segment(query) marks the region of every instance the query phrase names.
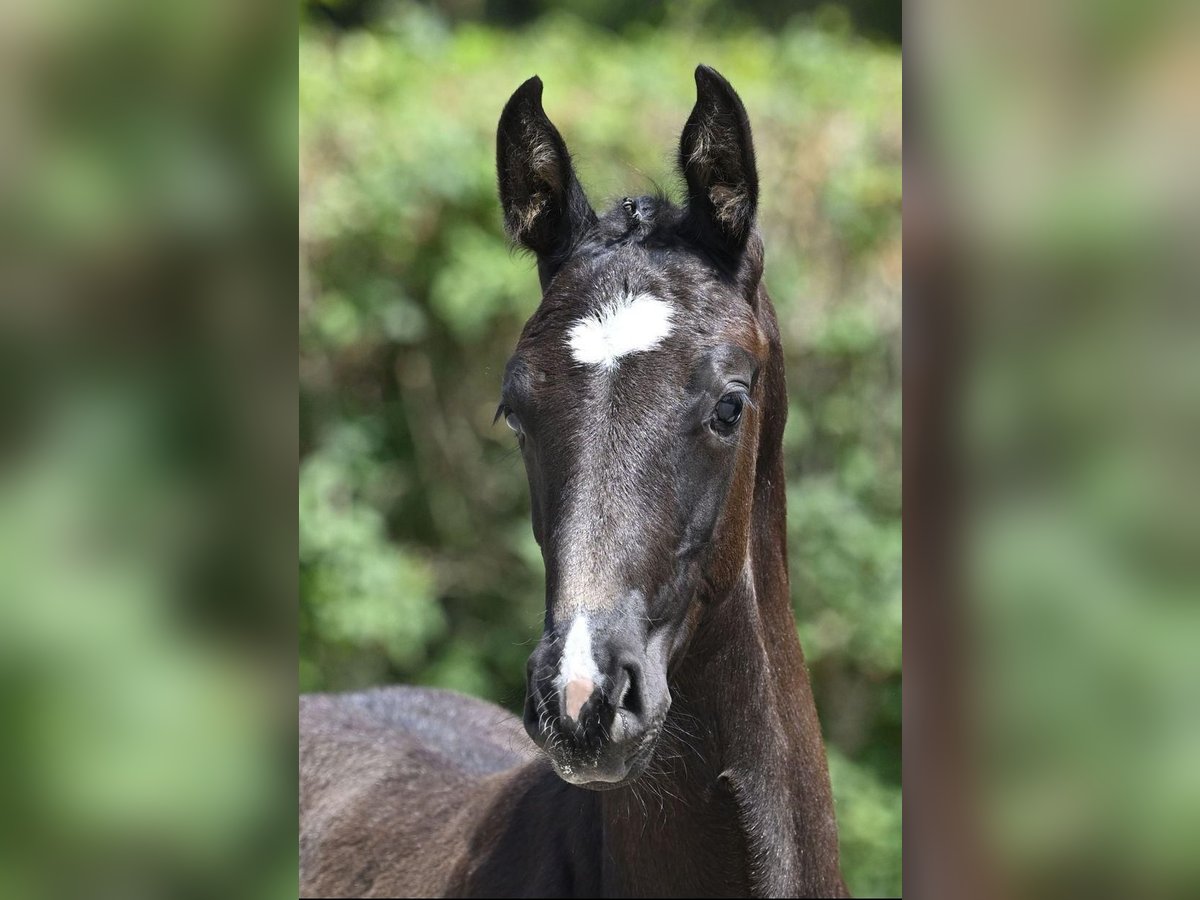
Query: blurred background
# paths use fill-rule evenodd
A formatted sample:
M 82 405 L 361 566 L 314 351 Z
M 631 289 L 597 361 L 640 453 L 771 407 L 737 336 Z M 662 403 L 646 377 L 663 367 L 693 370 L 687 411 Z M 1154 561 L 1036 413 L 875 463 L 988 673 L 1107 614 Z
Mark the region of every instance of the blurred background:
M 0 898 L 294 897 L 296 888 L 295 576 L 295 11 L 231 0 L 160 5 L 133 0 L 83 0 L 69 3 L 0 4 Z
M 905 284 L 906 699 L 905 738 L 906 839 L 920 850 L 904 872 L 913 895 L 1183 897 L 1200 895 L 1200 317 L 1200 8 L 1183 2 L 987 5 L 934 0 L 923 5 L 906 48 Z
M 735 84 L 751 115 L 762 185 L 761 226 L 767 251 L 766 280 L 780 317 L 788 369 L 789 542 L 793 600 L 828 743 L 847 881 L 859 896 L 900 892 L 901 579 L 900 372 L 901 208 L 901 59 L 888 30 L 896 4 L 804 5 L 596 3 L 309 3 L 300 41 L 300 689 L 339 690 L 406 681 L 452 688 L 522 709 L 526 658 L 541 633 L 544 605 L 543 563 L 530 526 L 526 474 L 508 428 L 492 424 L 504 365 L 541 295 L 532 258 L 512 252 L 502 231 L 494 165 L 496 121 L 512 90 L 534 73 L 544 79 L 546 109 L 571 148 L 581 179 L 597 208 L 662 186 L 679 196 L 674 163 L 679 133 L 696 97 L 692 71 L 700 61 L 714 66 Z

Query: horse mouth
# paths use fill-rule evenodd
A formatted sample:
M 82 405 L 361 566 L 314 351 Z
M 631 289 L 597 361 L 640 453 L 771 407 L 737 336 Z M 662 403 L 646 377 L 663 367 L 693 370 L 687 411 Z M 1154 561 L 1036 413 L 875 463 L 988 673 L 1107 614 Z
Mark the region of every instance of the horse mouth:
M 624 787 L 638 780 L 646 771 L 653 757 L 662 728 L 662 720 L 654 723 L 621 758 L 611 762 L 602 761 L 603 751 L 594 758 L 572 759 L 561 759 L 552 754 L 547 754 L 557 775 L 568 784 L 593 791 L 607 791 Z

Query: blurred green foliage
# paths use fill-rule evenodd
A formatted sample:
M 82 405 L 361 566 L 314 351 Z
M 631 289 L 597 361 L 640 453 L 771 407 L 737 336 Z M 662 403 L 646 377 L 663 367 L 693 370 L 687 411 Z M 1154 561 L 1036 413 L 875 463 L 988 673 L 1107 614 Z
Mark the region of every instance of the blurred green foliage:
M 0 158 L 0 541 L 0 898 L 255 898 L 296 896 L 295 608 L 292 347 L 291 225 L 295 210 L 294 25 L 284 10 L 226 0 L 149 7 L 135 0 L 83 1 L 70 9 L 45 3 L 4 14 L 4 78 L 0 125 L 6 150 Z
M 706 31 L 680 23 L 618 35 L 562 14 L 545 15 L 515 30 L 442 17 L 425 7 L 399 5 L 367 29 L 330 32 L 309 23 L 300 41 L 301 443 L 300 501 L 301 689 L 339 690 L 392 681 L 447 686 L 519 707 L 526 656 L 541 630 L 543 566 L 529 526 L 526 478 L 509 431 L 492 423 L 503 365 L 539 295 L 533 262 L 511 251 L 501 230 L 494 180 L 494 128 L 510 91 L 535 72 L 544 79 L 546 109 L 569 143 L 594 204 L 677 184 L 672 161 L 679 131 L 695 98 L 692 71 L 699 61 L 714 65 L 736 85 L 752 116 L 763 188 L 761 223 L 767 249 L 767 281 L 780 316 L 789 373 L 789 529 L 793 599 L 827 737 L 848 882 L 859 896 L 900 893 L 901 569 L 900 350 L 901 65 L 899 53 L 805 21 L 775 30 Z
M 686 25 L 717 29 L 755 25 L 767 28 L 781 27 L 799 15 L 814 16 L 827 23 L 853 27 L 858 33 L 899 44 L 902 36 L 902 4 L 894 0 L 742 0 L 736 4 L 710 0 L 662 0 L 650 3 L 639 0 L 423 0 L 423 4 L 451 22 L 470 20 L 507 27 L 525 25 L 549 12 L 566 9 L 596 26 L 618 32 L 647 27 L 659 28 Z M 387 0 L 301 0 L 301 5 L 310 19 L 341 28 L 355 28 L 374 25 L 386 20 L 393 8 Z

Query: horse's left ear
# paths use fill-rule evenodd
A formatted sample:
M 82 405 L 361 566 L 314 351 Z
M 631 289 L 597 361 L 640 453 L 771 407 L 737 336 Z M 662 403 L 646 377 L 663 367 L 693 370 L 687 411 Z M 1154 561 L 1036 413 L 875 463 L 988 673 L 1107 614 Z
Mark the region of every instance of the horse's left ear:
M 758 179 L 749 119 L 741 100 L 727 80 L 711 67 L 701 65 L 696 68 L 697 101 L 683 129 L 679 151 L 679 164 L 688 186 L 687 221 L 701 240 L 732 256 L 740 255 L 754 228 L 758 196 Z

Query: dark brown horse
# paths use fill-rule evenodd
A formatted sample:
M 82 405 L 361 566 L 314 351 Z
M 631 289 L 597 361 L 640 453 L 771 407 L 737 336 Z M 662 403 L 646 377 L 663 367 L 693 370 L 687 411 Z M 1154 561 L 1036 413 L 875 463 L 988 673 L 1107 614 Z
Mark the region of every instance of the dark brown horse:
M 304 697 L 301 702 L 301 891 L 308 896 L 844 896 L 824 746 L 789 600 L 781 443 L 787 408 L 782 354 L 775 314 L 762 282 L 763 248 L 756 227 L 758 181 L 749 123 L 741 100 L 718 72 L 699 67 L 697 102 L 682 132 L 678 161 L 687 185 L 687 203 L 679 208 L 660 197 L 629 198 L 599 217 L 577 181 L 564 141 L 541 108 L 541 80 L 532 77 L 515 92 L 499 120 L 497 156 L 500 194 L 509 234 L 536 255 L 543 295 L 506 369 L 500 410 L 519 442 L 530 485 L 533 527 L 547 567 L 545 635 L 530 658 L 524 724 L 492 704 L 435 689 L 390 688 L 353 695 Z

